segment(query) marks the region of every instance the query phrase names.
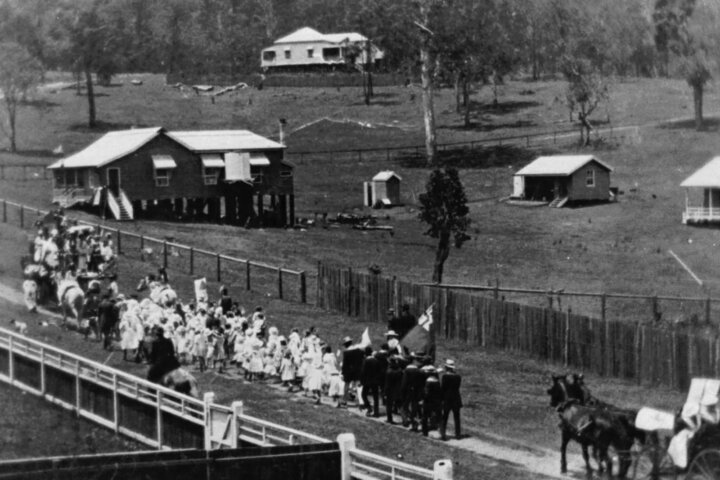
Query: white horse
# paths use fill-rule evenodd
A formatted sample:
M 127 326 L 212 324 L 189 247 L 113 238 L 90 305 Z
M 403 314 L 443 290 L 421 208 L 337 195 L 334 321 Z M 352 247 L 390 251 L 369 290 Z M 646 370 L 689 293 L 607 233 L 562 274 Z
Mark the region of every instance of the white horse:
M 28 311 L 32 312 L 36 312 L 38 305 L 38 285 L 36 281 L 31 279 L 25 279 L 22 285 L 24 296 L 24 300 Z
M 166 387 L 195 398 L 200 398 L 197 379 L 185 369 L 181 367 L 169 372 L 163 376 L 160 383 Z
M 84 304 L 85 306 L 85 294 L 77 281 L 71 280 L 60 280 L 58 277 L 57 290 L 58 303 L 61 307 L 64 327 L 67 323 L 68 312 L 71 313 L 77 323 L 76 328 L 82 327 Z
M 140 281 L 136 289 L 139 292 L 149 289 L 150 293 L 149 295 L 151 300 L 158 305 L 164 308 L 170 308 L 174 306 L 178 298 L 176 292 L 168 285 L 153 279 L 149 279 L 145 277 L 140 280 Z

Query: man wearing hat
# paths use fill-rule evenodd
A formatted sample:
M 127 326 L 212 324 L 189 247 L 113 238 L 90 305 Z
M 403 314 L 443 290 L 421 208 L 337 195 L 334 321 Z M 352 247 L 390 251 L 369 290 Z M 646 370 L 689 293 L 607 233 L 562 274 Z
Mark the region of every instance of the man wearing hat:
M 410 313 L 410 306 L 407 304 L 403 304 L 401 309 L 401 313 L 398 322 L 398 326 L 394 329 L 398 334 L 399 339 L 402 340 L 406 334 L 416 326 L 417 322 L 416 318 Z
M 460 410 L 462 406 L 462 401 L 460 393 L 461 379 L 460 375 L 455 372 L 455 361 L 449 358 L 445 363 L 445 372 L 440 379 L 440 388 L 442 395 L 442 418 L 440 428 L 440 433 L 443 440 L 447 440 L 446 430 L 449 413 L 453 412 L 453 418 L 456 438 L 459 439 L 461 435 Z
M 351 338 L 346 336 L 342 342 L 343 347 L 341 372 L 344 383 L 344 387 L 343 398 L 337 407 L 346 406 L 350 393 L 360 379 L 361 370 L 364 357 L 364 351 L 352 345 L 353 342 Z
M 388 326 L 388 330 L 391 331 L 398 331 L 396 330 L 400 327 L 399 320 L 399 319 L 396 314 L 394 308 L 389 308 L 387 312 Z
M 384 376 L 385 374 L 379 352 L 373 352 L 371 347 L 367 346 L 364 351 L 365 355 L 361 369 L 360 381 L 362 386 L 362 399 L 363 403 L 367 409 L 367 416 L 379 417 L 379 392 L 384 382 Z M 373 403 L 370 406 L 370 396 L 372 396 Z
M 433 365 L 426 365 L 421 369 L 426 376 L 425 384 L 423 394 L 422 417 L 422 435 L 428 436 L 429 426 L 431 419 L 434 426 L 437 425 L 442 417 L 442 393 L 440 387 L 440 383 L 437 371 Z
M 386 342 L 381 345 L 381 349 L 387 351 L 389 356 L 392 355 L 404 355 L 403 348 L 399 342 L 398 334 L 393 330 L 389 330 L 386 334 Z
M 410 426 L 412 431 L 417 431 L 418 427 L 418 418 L 420 414 L 420 402 L 422 399 L 425 380 L 425 375 L 421 370 L 422 365 L 419 358 L 411 352 L 412 362 L 404 369 L 401 384 L 401 394 L 403 401 L 402 413 L 403 417 L 403 426 Z
M 385 375 L 385 380 L 383 392 L 385 396 L 386 414 L 386 419 L 387 423 L 394 424 L 393 413 L 400 408 L 402 403 L 401 388 L 403 373 L 400 362 L 400 357 L 396 355 L 391 355 L 388 360 L 388 368 Z

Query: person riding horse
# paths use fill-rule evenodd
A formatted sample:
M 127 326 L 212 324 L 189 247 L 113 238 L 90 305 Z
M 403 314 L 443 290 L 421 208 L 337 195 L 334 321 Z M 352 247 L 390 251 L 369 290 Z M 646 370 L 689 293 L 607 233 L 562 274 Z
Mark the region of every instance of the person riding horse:
M 165 375 L 181 366 L 175 355 L 175 349 L 171 340 L 165 337 L 163 329 L 159 326 L 154 326 L 152 332 L 154 337 L 148 358 L 150 365 L 147 376 L 147 380 L 156 383 L 160 383 Z

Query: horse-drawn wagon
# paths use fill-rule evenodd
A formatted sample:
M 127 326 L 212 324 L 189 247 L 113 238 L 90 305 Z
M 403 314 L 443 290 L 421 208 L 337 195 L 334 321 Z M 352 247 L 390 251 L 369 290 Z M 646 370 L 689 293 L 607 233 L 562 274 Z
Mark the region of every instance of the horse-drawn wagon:
M 699 378 L 692 379 L 687 399 L 681 411 L 677 414 L 647 407 L 640 409 L 636 418 L 635 425 L 648 433 L 648 440 L 643 448 L 635 456 L 633 468 L 633 479 L 670 480 L 680 479 L 691 480 L 720 480 L 720 409 L 718 403 L 718 394 L 720 390 L 720 380 Z

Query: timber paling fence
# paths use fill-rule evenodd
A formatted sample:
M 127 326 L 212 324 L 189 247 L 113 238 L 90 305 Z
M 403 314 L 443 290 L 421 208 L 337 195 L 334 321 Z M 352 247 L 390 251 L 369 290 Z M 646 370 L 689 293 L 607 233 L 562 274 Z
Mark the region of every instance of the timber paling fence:
M 720 378 L 720 338 L 716 329 L 710 325 L 692 330 L 664 324 L 593 318 L 553 309 L 520 304 L 435 286 L 415 284 L 392 278 L 319 263 L 318 268 L 317 291 L 317 306 L 369 321 L 386 322 L 386 310 L 407 303 L 417 314 L 434 303 L 432 328 L 436 337 L 488 348 L 517 352 L 568 367 L 605 376 L 634 380 L 639 384 L 661 385 L 685 391 L 693 377 L 703 376 Z
M 169 240 L 147 236 L 80 220 L 79 224 L 94 226 L 100 232 L 113 234 L 117 254 L 131 258 L 138 259 L 155 267 L 163 267 L 195 277 L 207 277 L 208 281 L 237 286 L 246 290 L 268 294 L 280 299 L 302 303 L 307 303 L 307 276 L 305 272 L 248 259 L 244 259 L 192 247 Z M 35 222 L 45 217 L 49 212 L 2 199 L 0 203 L 0 214 L 2 222 L 16 225 L 23 229 L 34 229 Z
M 245 414 L 242 402 L 237 401 L 228 406 L 216 403 L 214 393 L 207 392 L 201 401 L 121 371 L 4 329 L 0 328 L 0 381 L 45 399 L 75 413 L 79 416 L 159 450 L 183 449 L 228 450 L 222 454 L 174 452 L 150 462 L 145 470 L 160 471 L 173 463 L 194 468 L 238 454 L 234 449 L 252 447 L 287 447 L 283 450 L 265 453 L 279 455 L 278 462 L 289 461 L 288 454 L 327 452 L 314 459 L 308 456 L 278 469 L 275 473 L 286 472 L 289 476 L 265 476 L 261 478 L 289 480 L 296 478 L 335 478 L 365 480 L 394 478 L 412 480 L 452 480 L 452 470 L 448 460 L 438 460 L 432 469 L 419 467 L 358 449 L 353 434 L 340 434 L 336 442 Z M 78 478 L 70 476 L 48 477 L 56 467 L 59 474 L 73 472 L 70 465 L 39 459 L 35 465 L 26 464 L 28 477 L 22 475 L 22 464 L 0 464 L 0 479 L 7 472 L 9 478 Z M 77 466 L 87 472 L 94 465 L 91 459 Z M 292 476 L 293 467 L 299 472 L 306 472 L 307 476 Z M 36 469 L 47 476 L 29 475 Z M 326 476 L 329 468 L 341 473 Z M 98 463 L 103 455 L 91 457 Z M 139 478 L 136 470 L 135 476 L 113 478 Z M 262 463 L 266 465 L 273 462 L 266 458 Z M 229 472 L 217 466 L 223 475 Z M 119 473 L 126 470 L 118 467 Z

